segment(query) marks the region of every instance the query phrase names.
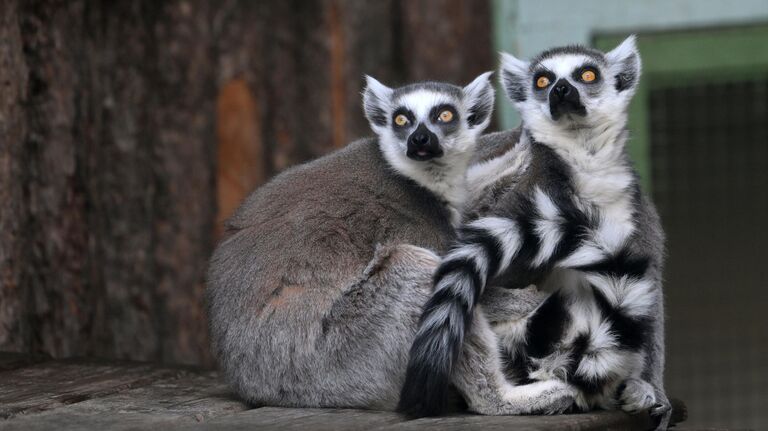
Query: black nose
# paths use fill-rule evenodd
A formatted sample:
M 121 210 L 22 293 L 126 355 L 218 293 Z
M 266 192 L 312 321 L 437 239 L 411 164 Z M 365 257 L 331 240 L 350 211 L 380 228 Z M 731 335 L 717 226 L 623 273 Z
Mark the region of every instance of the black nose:
M 552 90 L 556 97 L 557 96 L 560 100 L 564 100 L 571 92 L 571 86 L 564 83 L 558 83 Z
M 430 137 L 428 134 L 424 133 L 415 132 L 411 135 L 410 140 L 414 145 L 419 146 L 424 146 L 428 145 L 430 141 Z
M 558 120 L 564 114 L 575 114 L 581 116 L 586 116 L 586 109 L 581 102 L 578 90 L 570 84 L 567 80 L 563 78 L 557 81 L 554 85 L 549 95 L 550 112 L 553 119 Z
M 422 123 L 409 137 L 407 141 L 407 151 L 406 155 L 413 160 L 424 161 L 440 157 L 444 154 L 440 145 L 438 137 Z

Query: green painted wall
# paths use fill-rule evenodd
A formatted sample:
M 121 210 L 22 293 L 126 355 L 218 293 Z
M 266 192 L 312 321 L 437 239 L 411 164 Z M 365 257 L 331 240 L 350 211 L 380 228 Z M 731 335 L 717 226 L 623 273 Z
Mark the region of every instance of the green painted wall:
M 693 77 L 715 74 L 716 69 L 734 71 L 759 65 L 768 53 L 763 35 L 768 18 L 768 0 L 743 0 L 727 2 L 719 0 L 647 0 L 641 1 L 583 0 L 576 3 L 565 0 L 552 0 L 545 3 L 538 0 L 494 0 L 494 38 L 496 50 L 510 52 L 522 58 L 529 58 L 541 51 L 553 46 L 576 43 L 592 46 L 608 51 L 629 34 L 636 33 L 644 65 L 644 74 L 630 113 L 631 140 L 629 150 L 641 176 L 644 187 L 650 189 L 650 155 L 648 150 L 647 91 L 651 82 L 662 82 L 667 74 L 687 74 Z M 502 129 L 512 128 L 519 124 L 519 116 L 505 97 L 499 97 L 498 106 L 499 124 Z
M 545 49 L 562 44 L 577 43 L 591 45 L 598 35 L 609 34 L 647 33 L 652 32 L 726 26 L 768 22 L 768 0 L 581 0 L 577 2 L 566 0 L 493 0 L 495 49 L 499 51 L 507 51 L 523 58 L 528 58 Z M 504 101 L 499 108 L 500 127 L 511 128 L 519 124 L 519 118 L 508 102 Z
M 628 149 L 647 191 L 652 186 L 650 172 L 651 166 L 648 94 L 649 90 L 669 86 L 689 85 L 696 82 L 735 81 L 749 78 L 768 72 L 768 25 L 750 25 L 682 31 L 641 33 L 638 39 L 638 45 L 643 63 L 643 74 L 640 85 L 630 108 L 630 140 Z M 619 44 L 628 34 L 596 36 L 593 42 L 595 47 L 604 51 L 609 50 Z

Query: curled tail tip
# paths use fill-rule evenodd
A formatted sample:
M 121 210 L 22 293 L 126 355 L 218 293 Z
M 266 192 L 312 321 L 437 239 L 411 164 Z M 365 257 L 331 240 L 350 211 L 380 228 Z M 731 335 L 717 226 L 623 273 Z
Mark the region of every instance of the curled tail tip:
M 464 335 L 471 322 L 472 314 L 472 306 L 476 301 L 478 276 L 461 277 L 462 282 L 457 286 L 445 286 L 438 288 L 426 305 L 420 323 L 420 328 L 412 345 L 406 375 L 397 410 L 412 417 L 438 416 L 448 411 L 450 397 L 449 393 L 453 368 L 459 356 L 464 339 Z M 446 273 L 464 268 L 453 262 L 442 264 L 435 276 L 435 284 L 440 285 L 439 281 Z
M 397 407 L 398 412 L 410 418 L 415 419 L 425 417 L 430 417 L 439 416 L 445 413 L 446 409 L 447 399 L 443 400 L 425 398 L 413 399 L 410 397 L 401 397 L 400 401 Z
M 411 419 L 416 419 L 429 416 L 429 415 L 425 410 L 423 406 L 419 403 L 415 403 L 409 400 L 407 401 L 401 398 L 398 404 L 397 408 L 397 412 L 402 414 Z
M 405 383 L 402 389 L 397 411 L 411 418 L 438 416 L 444 413 L 447 409 L 449 398 L 448 394 L 450 377 L 443 373 L 437 372 L 432 369 L 409 365 Z

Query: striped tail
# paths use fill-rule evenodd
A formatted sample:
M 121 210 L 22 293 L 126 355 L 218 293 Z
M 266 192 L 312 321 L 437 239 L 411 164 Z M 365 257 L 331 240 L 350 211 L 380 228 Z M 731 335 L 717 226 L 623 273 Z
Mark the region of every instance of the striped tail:
M 459 242 L 443 260 L 434 276 L 435 292 L 426 305 L 420 321 L 419 329 L 412 346 L 398 410 L 414 417 L 435 416 L 445 412 L 448 406 L 449 394 L 452 372 L 463 345 L 465 335 L 471 326 L 475 307 L 488 279 L 505 268 L 517 252 L 520 242 L 515 223 L 507 218 L 486 217 L 461 228 Z

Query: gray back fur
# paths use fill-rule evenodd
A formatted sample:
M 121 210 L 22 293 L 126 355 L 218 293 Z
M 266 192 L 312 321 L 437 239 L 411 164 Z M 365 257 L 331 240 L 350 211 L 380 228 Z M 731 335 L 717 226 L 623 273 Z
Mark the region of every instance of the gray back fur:
M 380 299 L 366 299 L 359 295 L 377 293 L 354 290 L 365 283 L 366 268 L 372 262 L 377 245 L 408 243 L 440 252 L 454 235 L 446 208 L 432 193 L 392 170 L 382 158 L 376 139 L 362 139 L 337 152 L 284 172 L 253 193 L 227 224 L 227 235 L 214 252 L 208 275 L 208 299 L 211 337 L 224 375 L 242 397 L 255 404 L 297 406 L 380 407 L 384 404 L 394 405 L 400 380 L 391 367 L 404 365 L 412 329 L 426 295 L 410 294 L 414 304 L 398 304 L 382 290 Z M 364 301 L 355 314 L 355 301 Z M 397 353 L 396 345 L 402 345 L 402 353 Z M 347 302 L 350 310 L 341 310 Z

